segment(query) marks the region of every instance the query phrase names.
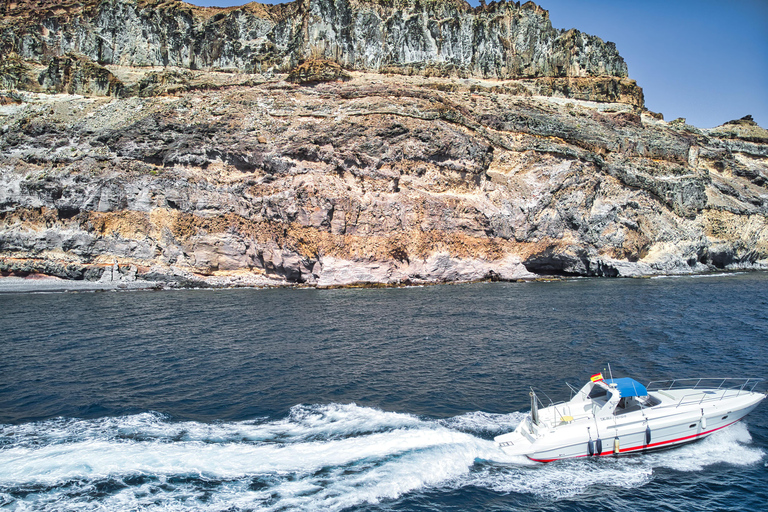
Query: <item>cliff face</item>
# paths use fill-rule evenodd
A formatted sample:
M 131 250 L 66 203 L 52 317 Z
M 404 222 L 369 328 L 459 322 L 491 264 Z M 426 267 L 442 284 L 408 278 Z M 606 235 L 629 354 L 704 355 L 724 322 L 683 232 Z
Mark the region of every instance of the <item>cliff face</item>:
M 314 56 L 335 61 L 347 69 L 500 78 L 552 76 L 627 76 L 627 67 L 613 44 L 576 31 L 561 32 L 552 28 L 547 12 L 531 3 L 522 5 L 503 2 L 475 10 L 462 0 L 303 0 L 276 6 L 254 4 L 228 9 L 203 9 L 176 1 L 109 0 L 84 2 L 11 0 L 0 6 L 2 53 L 14 52 L 26 60 L 39 61 L 69 53 L 82 54 L 100 65 L 145 66 L 172 66 L 190 69 L 234 70 L 251 73 L 288 71 L 305 57 Z
M 88 55 L 69 53 L 44 58 L 20 52 L 4 62 L 6 75 L 34 82 L 0 95 L 0 271 L 18 275 L 41 273 L 82 280 L 151 280 L 174 284 L 246 285 L 300 283 L 328 286 L 368 283 L 385 284 L 528 278 L 544 275 L 626 276 L 698 272 L 721 268 L 766 268 L 768 261 L 768 132 L 746 118 L 712 130 L 699 130 L 680 121 L 668 123 L 642 109 L 642 93 L 633 82 L 620 76 L 546 76 L 500 80 L 361 72 L 315 58 L 286 73 L 223 72 L 182 67 L 144 68 L 95 63 Z M 291 13 L 322 5 L 335 15 L 328 2 L 209 11 L 173 3 L 157 6 L 111 3 L 58 9 L 56 28 L 84 25 L 79 20 L 120 6 L 147 18 L 190 15 L 196 31 L 232 16 L 260 16 L 276 26 Z M 464 5 L 407 4 L 428 13 L 450 8 L 474 19 L 499 13 L 548 25 L 545 12 L 533 6 L 502 5 L 474 11 Z M 384 3 L 343 3 L 358 13 L 368 9 L 383 18 Z M 549 29 L 544 46 L 576 35 Z M 19 22 L 16 32 L 35 42 L 28 26 Z M 353 25 L 341 22 L 330 25 L 339 35 Z M 56 96 L 30 91 L 36 88 L 64 92 Z M 480 32 L 491 30 L 492 22 L 477 22 Z M 52 25 L 43 14 L 38 23 Z

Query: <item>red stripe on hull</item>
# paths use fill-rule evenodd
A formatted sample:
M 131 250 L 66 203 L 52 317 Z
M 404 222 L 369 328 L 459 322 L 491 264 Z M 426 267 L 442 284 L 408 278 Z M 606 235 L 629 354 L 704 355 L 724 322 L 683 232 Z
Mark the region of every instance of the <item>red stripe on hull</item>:
M 619 450 L 619 453 L 624 453 L 639 450 L 645 450 L 652 449 L 673 443 L 681 442 L 688 440 L 692 441 L 696 438 L 708 435 L 714 432 L 727 427 L 741 420 L 741 418 L 726 425 L 704 432 L 672 440 L 633 447 Z M 528 456 L 529 459 L 538 462 L 545 463 L 563 459 L 536 459 Z M 615 455 L 612 449 L 608 451 L 604 451 L 596 456 L 604 456 Z M 585 454 L 567 458 L 589 457 L 589 454 Z

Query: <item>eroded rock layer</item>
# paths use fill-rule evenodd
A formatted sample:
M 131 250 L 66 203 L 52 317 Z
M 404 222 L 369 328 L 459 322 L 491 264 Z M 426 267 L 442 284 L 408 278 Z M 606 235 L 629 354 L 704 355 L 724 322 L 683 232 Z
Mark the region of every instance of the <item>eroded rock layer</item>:
M 768 133 L 748 117 L 706 131 L 644 111 L 641 88 L 626 77 L 626 66 L 610 44 L 580 33 L 553 30 L 544 11 L 532 4 L 503 3 L 474 10 L 462 2 L 307 1 L 278 6 L 202 9 L 173 1 L 162 3 L 115 0 L 69 4 L 42 0 L 32 12 L 28 0 L 3 4 L 2 39 L 5 53 L 0 70 L 0 162 L 0 271 L 5 275 L 48 274 L 70 279 L 116 282 L 146 279 L 178 286 L 302 284 L 325 286 L 523 279 L 546 275 L 633 276 L 768 267 Z M 359 25 L 380 31 L 365 35 L 354 32 Z
M 5 273 L 41 272 L 77 279 L 97 279 L 117 261 L 124 275 L 183 282 L 227 277 L 229 283 L 289 282 L 334 285 L 524 278 L 547 274 L 621 276 L 675 273 L 764 265 L 768 256 L 767 144 L 738 138 L 739 124 L 709 131 L 663 122 L 628 105 L 516 94 L 497 82 L 355 74 L 348 80 L 305 86 L 271 78 L 261 83 L 159 97 L 118 99 L 17 93 L 20 102 L 3 105 L 0 168 L 0 248 Z M 762 128 L 749 125 L 750 138 Z

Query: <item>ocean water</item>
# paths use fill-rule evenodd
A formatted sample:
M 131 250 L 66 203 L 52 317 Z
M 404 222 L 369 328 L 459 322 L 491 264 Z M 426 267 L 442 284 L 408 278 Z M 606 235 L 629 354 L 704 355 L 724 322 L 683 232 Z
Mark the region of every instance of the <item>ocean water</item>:
M 473 284 L 391 289 L 312 290 L 306 289 L 20 294 L 0 294 L 0 509 L 7 510 L 403 511 L 462 510 L 669 510 L 764 510 L 768 501 L 768 404 L 764 403 L 740 423 L 686 447 L 617 459 L 575 460 L 541 464 L 505 455 L 493 445 L 493 436 L 512 430 L 525 416 L 530 385 L 557 400 L 569 398 L 566 382 L 580 386 L 590 375 L 611 365 L 614 376 L 631 376 L 643 381 L 689 377 L 768 376 L 768 273 L 637 280 L 581 279 L 554 282 Z

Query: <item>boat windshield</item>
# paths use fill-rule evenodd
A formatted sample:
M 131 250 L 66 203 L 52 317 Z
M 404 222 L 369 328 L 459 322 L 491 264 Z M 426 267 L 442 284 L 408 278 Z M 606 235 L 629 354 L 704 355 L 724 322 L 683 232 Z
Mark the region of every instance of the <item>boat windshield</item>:
M 594 386 L 590 392 L 587 398 L 594 399 L 598 398 L 603 399 L 606 397 L 607 393 L 607 389 L 604 388 L 600 386 Z
M 642 407 L 653 407 L 660 404 L 662 402 L 659 399 L 650 395 L 640 397 L 636 397 L 636 400 L 641 403 Z

